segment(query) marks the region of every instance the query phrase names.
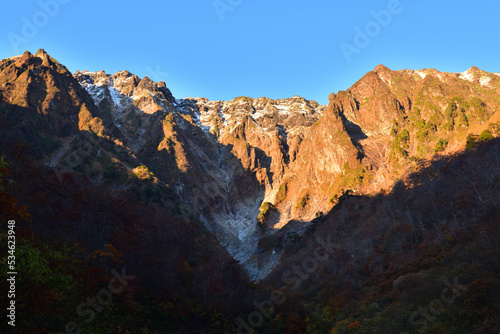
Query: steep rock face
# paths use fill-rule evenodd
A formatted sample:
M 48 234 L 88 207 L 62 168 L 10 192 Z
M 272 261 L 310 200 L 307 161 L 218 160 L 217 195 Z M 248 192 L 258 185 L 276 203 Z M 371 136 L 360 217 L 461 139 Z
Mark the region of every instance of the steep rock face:
M 328 201 L 331 187 L 338 175 L 342 173 L 345 164 L 354 165 L 358 163 L 359 154 L 350 137 L 338 111 L 331 102 L 321 118 L 304 132 L 303 136 L 291 145 L 293 152 L 289 170 L 285 173 L 284 180 L 276 189 L 277 191 L 274 196 L 274 202 L 278 207 L 282 215 L 276 227 L 283 227 L 289 220 L 296 219 L 304 221 L 309 221 L 315 218 L 319 212 L 326 211 L 330 205 Z
M 213 134 L 217 141 L 226 146 L 231 146 L 234 154 L 241 160 L 244 167 L 256 173 L 259 181 L 268 189 L 272 187 L 276 180 L 280 180 L 289 162 L 288 148 L 290 143 L 306 129 L 320 118 L 325 108 L 314 101 L 309 101 L 297 96 L 289 99 L 273 100 L 266 98 L 253 99 L 246 97 L 240 97 L 230 101 L 209 101 L 202 98 L 177 100 L 177 108 L 182 113 L 191 115 L 196 122 L 204 131 Z
M 365 135 L 378 135 L 382 134 L 389 135 L 395 117 L 401 116 L 409 107 L 408 99 L 406 99 L 397 92 L 393 92 L 390 87 L 391 83 L 390 69 L 378 67 L 374 72 L 369 72 L 348 91 L 338 93 L 334 103 L 339 110 L 345 115 L 348 120 L 360 126 L 364 131 Z

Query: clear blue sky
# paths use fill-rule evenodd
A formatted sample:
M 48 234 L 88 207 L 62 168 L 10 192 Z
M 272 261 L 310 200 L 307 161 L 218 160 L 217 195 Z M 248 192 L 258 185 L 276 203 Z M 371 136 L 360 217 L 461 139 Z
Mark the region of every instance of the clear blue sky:
M 378 26 L 370 11 L 387 10 L 392 0 L 350 1 L 315 0 L 304 1 L 288 0 L 235 0 L 119 1 L 35 0 L 11 1 L 3 2 L 0 17 L 0 58 L 6 58 L 26 50 L 36 52 L 38 48 L 43 48 L 72 71 L 81 70 L 105 70 L 108 74 L 127 69 L 141 77 L 147 75 L 157 80 L 164 80 L 177 98 L 195 96 L 228 100 L 238 96 L 281 98 L 290 97 L 296 94 L 325 104 L 330 93 L 346 89 L 380 63 L 392 69 L 410 69 L 435 68 L 441 71 L 461 72 L 473 65 L 490 72 L 500 72 L 500 6 L 497 1 L 458 1 L 400 0 L 400 6 L 394 6 L 389 23 L 383 15 Z M 341 43 L 357 48 L 357 53 L 352 53 L 348 63 L 341 49 Z M 371 34 L 369 43 L 361 38 L 355 41 L 356 27 Z M 228 5 L 217 11 L 213 3 Z M 59 8 L 52 6 L 57 1 Z

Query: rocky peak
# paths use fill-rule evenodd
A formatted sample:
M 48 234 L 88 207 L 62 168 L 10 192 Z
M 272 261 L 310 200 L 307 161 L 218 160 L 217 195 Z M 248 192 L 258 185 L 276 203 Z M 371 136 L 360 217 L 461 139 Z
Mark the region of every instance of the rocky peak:
M 113 79 L 113 87 L 119 91 L 125 93 L 132 94 L 133 90 L 140 85 L 141 79 L 137 76 L 133 74 L 128 71 L 116 72 L 112 77 Z
M 44 49 L 39 49 L 35 55 L 35 57 L 40 57 L 38 58 L 42 59 L 42 65 L 45 66 L 49 66 L 53 63 L 52 62 L 49 55 L 46 53 Z
M 112 75 L 107 74 L 103 71 L 94 72 L 84 71 L 77 71 L 74 75 L 80 83 L 89 93 L 93 98 L 98 106 L 105 97 L 105 92 L 108 91 L 112 93 L 116 92 L 114 102 L 119 104 L 143 98 L 149 95 L 156 98 L 161 101 L 164 100 L 171 104 L 174 102 L 174 98 L 164 82 L 156 83 L 146 76 L 142 79 L 128 71 L 121 71 Z
M 195 98 L 181 99 L 176 101 L 178 109 L 181 113 L 189 114 L 194 118 L 199 120 L 200 124 L 209 132 L 215 133 L 219 135 L 227 133 L 248 116 L 259 126 L 269 130 L 274 130 L 277 126 L 281 126 L 287 133 L 295 133 L 299 132 L 301 128 L 309 126 L 318 120 L 326 107 L 314 101 L 310 101 L 297 96 L 291 98 L 274 100 L 265 97 L 257 98 L 256 99 L 242 96 L 229 101 L 212 101 L 202 98 Z
M 374 70 L 374 72 L 378 74 L 379 73 L 385 73 L 392 72 L 392 70 L 382 64 L 381 64 L 377 66 L 376 66 Z
M 145 76 L 140 82 L 138 86 L 138 88 L 149 90 L 154 90 L 156 87 L 156 85 L 149 77 Z
M 24 63 L 28 61 L 32 56 L 32 55 L 29 51 L 25 51 L 19 59 L 20 64 L 21 63 Z
M 26 51 L 20 56 L 14 56 L 5 60 L 10 64 L 15 62 L 15 66 L 18 68 L 39 67 L 41 66 L 46 67 L 50 67 L 54 65 L 49 56 L 41 49 L 34 55 L 29 52 L 30 51 Z
M 10 106 L 12 111 L 16 110 L 19 112 L 11 112 L 10 116 L 16 119 L 24 114 L 31 114 L 30 124 L 23 130 L 28 132 L 44 130 L 45 134 L 61 137 L 67 137 L 75 134 L 78 130 L 78 121 L 80 112 L 84 106 L 89 113 L 95 112 L 92 102 L 66 67 L 62 65 L 48 55 L 45 50 L 41 49 L 34 55 L 27 51 L 22 56 L 14 57 L 0 63 L 0 95 L 3 99 L 0 103 Z M 33 142 L 36 143 L 41 139 L 32 137 Z
M 499 78 L 498 74 L 486 72 L 472 65 L 467 71 L 461 73 L 455 74 L 461 79 L 469 81 L 469 82 L 479 84 L 480 86 L 484 86 L 490 88 L 494 88 L 497 82 L 499 82 Z

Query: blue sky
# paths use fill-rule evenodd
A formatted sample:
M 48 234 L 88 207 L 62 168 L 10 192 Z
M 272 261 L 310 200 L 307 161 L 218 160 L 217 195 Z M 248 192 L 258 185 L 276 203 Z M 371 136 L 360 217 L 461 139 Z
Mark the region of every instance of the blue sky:
M 299 95 L 326 104 L 330 93 L 347 89 L 367 72 L 382 63 L 392 69 L 436 68 L 441 71 L 461 72 L 473 66 L 492 72 L 500 72 L 500 5 L 495 1 L 462 1 L 394 0 L 351 1 L 313 0 L 306 1 L 238 0 L 126 1 L 27 0 L 3 2 L 0 17 L 0 58 L 6 58 L 26 50 L 34 52 L 41 47 L 71 70 L 105 70 L 108 74 L 125 69 L 142 77 L 146 75 L 155 80 L 164 80 L 176 98 L 195 96 L 226 100 L 239 96 L 283 98 Z

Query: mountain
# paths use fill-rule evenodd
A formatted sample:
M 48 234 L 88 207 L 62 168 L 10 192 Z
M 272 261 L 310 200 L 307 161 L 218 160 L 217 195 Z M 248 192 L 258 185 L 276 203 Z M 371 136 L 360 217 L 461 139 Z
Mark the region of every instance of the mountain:
M 473 160 L 490 168 L 474 171 L 479 177 L 469 180 L 474 190 L 451 187 L 461 178 L 459 163 L 443 161 L 465 154 L 500 134 L 500 73 L 489 73 L 473 67 L 462 73 L 444 73 L 434 69 L 393 71 L 381 64 L 345 91 L 330 94 L 327 107 L 298 96 L 285 99 L 238 97 L 230 101 L 211 101 L 204 98 L 175 98 L 164 82 L 139 77 L 127 71 L 114 73 L 78 71 L 74 74 L 41 49 L 35 54 L 26 53 L 0 61 L 0 108 L 1 148 L 14 170 L 15 181 L 25 190 L 11 190 L 30 210 L 33 221 L 25 235 L 44 235 L 43 241 L 58 238 L 58 228 L 65 242 L 79 240 L 76 252 L 106 254 L 108 260 L 93 265 L 109 268 L 120 252 L 120 262 L 144 274 L 140 281 L 154 289 L 166 281 L 157 301 L 179 329 L 209 332 L 217 317 L 206 315 L 214 311 L 222 317 L 217 330 L 230 327 L 231 319 L 253 307 L 250 301 L 266 293 L 269 286 L 281 287 L 286 270 L 315 250 L 312 246 L 335 229 L 335 265 L 314 271 L 322 285 L 332 279 L 337 292 L 347 283 L 360 302 L 370 301 L 361 288 L 399 278 L 387 269 L 391 264 L 409 271 L 403 264 L 423 255 L 422 245 L 449 247 L 444 237 L 467 238 L 455 229 L 435 236 L 435 229 L 458 225 L 455 208 L 445 217 L 430 200 L 435 195 L 435 204 L 467 207 L 474 215 L 463 215 L 467 221 L 487 221 L 486 214 L 497 215 L 493 185 L 498 175 L 494 158 L 498 160 L 493 143 Z M 283 310 L 290 320 L 315 315 L 313 305 L 300 302 L 300 292 L 325 309 L 324 299 L 333 307 L 338 301 L 323 296 L 328 287 L 312 284 L 319 294 L 293 289 L 288 296 L 302 311 Z M 179 314 L 172 315 L 164 299 L 199 320 L 188 326 Z M 427 181 L 434 173 L 452 168 L 440 187 Z M 394 247 L 385 241 L 397 236 L 393 243 L 411 255 L 389 256 Z M 371 316 L 341 302 L 335 309 Z M 480 198 L 480 204 L 462 200 L 457 194 Z M 330 330 L 343 318 L 323 323 Z M 486 227 L 462 224 L 477 233 Z M 365 276 L 376 272 L 380 279 L 367 280 Z M 182 286 L 179 297 L 167 292 Z M 482 177 L 491 181 L 487 188 L 480 185 Z M 157 278 L 152 270 L 156 267 L 163 269 Z M 237 298 L 246 300 L 234 309 Z M 420 207 L 409 204 L 421 200 Z M 9 206 L 14 213 L 22 209 Z M 377 259 L 379 266 L 368 264 Z M 45 194 L 36 200 L 30 196 Z M 166 272 L 176 273 L 170 279 Z

